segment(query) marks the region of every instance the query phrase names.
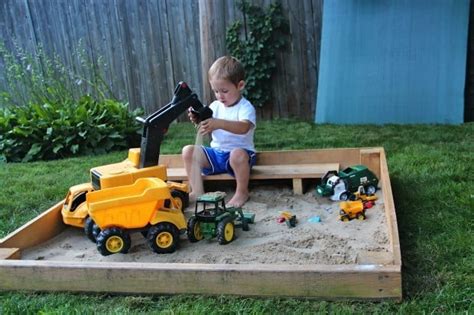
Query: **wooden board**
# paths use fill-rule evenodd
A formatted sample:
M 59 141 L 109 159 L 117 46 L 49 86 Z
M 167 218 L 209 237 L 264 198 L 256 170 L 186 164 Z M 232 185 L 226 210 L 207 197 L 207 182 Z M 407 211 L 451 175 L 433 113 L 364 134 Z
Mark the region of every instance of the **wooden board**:
M 399 299 L 401 295 L 400 286 L 400 272 L 397 266 L 371 265 L 348 265 L 344 266 L 322 265 L 305 266 L 263 265 L 164 264 L 124 263 L 99 263 L 95 262 L 89 263 L 42 261 L 14 261 L 0 261 L 0 285 L 3 290 L 79 291 L 123 293 L 184 294 L 202 294 L 211 295 L 226 294 L 256 296 L 287 296 L 296 297 L 300 296 L 330 299 L 352 298 L 375 299 L 387 298 Z
M 255 165 L 252 169 L 250 176 L 250 180 L 281 179 L 306 178 L 321 178 L 327 171 L 334 170 L 339 170 L 339 163 L 319 163 L 317 164 L 299 164 L 277 165 Z M 184 168 L 169 168 L 167 171 L 168 180 L 187 180 L 187 176 Z M 217 174 L 219 175 L 203 176 L 203 180 L 233 180 L 234 178 L 228 174 Z
M 199 294 L 214 295 L 225 294 L 255 296 L 282 296 L 305 297 L 333 300 L 340 299 L 393 299 L 398 300 L 402 299 L 401 282 L 401 260 L 396 217 L 385 154 L 382 147 L 368 149 L 346 149 L 312 150 L 297 152 L 297 161 L 289 159 L 296 151 L 275 152 L 277 158 L 281 155 L 286 157 L 287 164 L 307 164 L 311 158 L 323 163 L 331 163 L 323 158 L 336 157 L 332 163 L 338 163 L 344 167 L 367 159 L 371 170 L 380 174 L 380 184 L 383 194 L 388 233 L 390 240 L 390 251 L 382 257 L 362 257 L 359 264 L 342 265 L 228 264 L 143 263 L 51 261 L 21 260 L 0 260 L 0 290 L 64 291 L 79 292 L 140 293 L 163 294 Z M 0 248 L 17 248 L 21 250 L 37 245 L 59 234 L 64 227 L 60 213 L 62 201 L 0 241 Z M 366 156 L 368 151 L 370 158 Z
M 303 179 L 318 179 L 328 172 L 334 170 L 339 171 L 339 163 L 318 163 L 314 164 L 292 164 L 270 165 L 256 165 L 251 169 L 250 180 L 287 179 L 291 179 L 294 193 L 300 195 L 304 193 L 303 186 Z M 167 168 L 167 179 L 173 181 L 187 181 L 188 179 L 186 172 L 184 168 Z M 215 175 L 203 176 L 203 181 L 222 180 L 233 180 L 235 178 L 225 173 Z
M 20 259 L 21 257 L 21 253 L 19 249 L 20 248 L 0 248 L 0 260 L 7 259 Z

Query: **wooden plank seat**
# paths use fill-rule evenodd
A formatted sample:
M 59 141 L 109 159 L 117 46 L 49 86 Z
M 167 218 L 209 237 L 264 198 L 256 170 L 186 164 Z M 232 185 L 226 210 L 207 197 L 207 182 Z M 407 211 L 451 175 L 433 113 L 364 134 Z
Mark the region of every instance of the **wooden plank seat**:
M 303 194 L 303 179 L 312 179 L 321 178 L 328 171 L 335 170 L 339 170 L 339 163 L 315 163 L 311 164 L 289 164 L 267 165 L 256 165 L 251 169 L 250 180 L 286 179 L 292 179 L 293 183 L 293 189 L 295 194 Z M 184 168 L 180 167 L 175 168 L 169 167 L 167 171 L 168 180 L 175 181 L 187 181 L 188 179 Z M 233 180 L 233 177 L 228 174 L 219 174 L 217 175 L 203 176 L 204 181 L 213 180 Z

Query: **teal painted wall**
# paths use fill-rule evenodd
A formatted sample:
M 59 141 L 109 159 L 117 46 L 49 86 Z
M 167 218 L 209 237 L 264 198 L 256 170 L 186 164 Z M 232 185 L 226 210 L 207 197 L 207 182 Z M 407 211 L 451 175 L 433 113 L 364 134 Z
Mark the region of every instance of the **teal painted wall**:
M 320 65 L 315 121 L 319 123 L 343 123 L 350 124 L 373 123 L 436 123 L 457 124 L 463 122 L 469 11 L 469 0 L 324 0 Z

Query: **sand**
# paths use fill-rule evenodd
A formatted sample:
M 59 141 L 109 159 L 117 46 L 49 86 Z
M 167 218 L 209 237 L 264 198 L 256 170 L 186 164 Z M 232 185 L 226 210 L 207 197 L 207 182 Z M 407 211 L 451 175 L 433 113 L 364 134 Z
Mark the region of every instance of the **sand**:
M 343 222 L 338 219 L 339 203 L 333 202 L 326 198 L 316 197 L 313 189 L 302 195 L 294 195 L 289 185 L 279 185 L 273 184 L 266 186 L 259 185 L 251 188 L 251 198 L 244 206 L 242 210 L 255 213 L 255 223 L 250 225 L 250 231 L 236 230 L 236 239 L 228 245 L 219 245 L 216 239 L 190 243 L 185 234 L 181 236 L 178 250 L 171 254 L 157 254 L 151 251 L 140 233 L 132 233 L 132 245 L 128 254 L 117 254 L 103 257 L 97 250 L 95 244 L 88 240 L 81 229 L 70 227 L 56 237 L 41 245 L 22 252 L 22 259 L 31 260 L 101 262 L 191 263 L 216 264 L 284 264 L 295 265 L 322 264 L 326 265 L 379 263 L 390 256 L 386 220 L 382 195 L 382 191 L 377 192 L 378 199 L 375 206 L 366 212 L 367 217 L 365 221 L 353 220 L 349 222 Z M 278 223 L 277 219 L 282 211 L 290 211 L 296 215 L 298 222 L 294 228 L 290 228 L 284 223 Z M 186 218 L 194 213 L 194 207 L 188 207 L 185 211 Z M 228 190 L 227 201 L 231 198 L 232 192 Z

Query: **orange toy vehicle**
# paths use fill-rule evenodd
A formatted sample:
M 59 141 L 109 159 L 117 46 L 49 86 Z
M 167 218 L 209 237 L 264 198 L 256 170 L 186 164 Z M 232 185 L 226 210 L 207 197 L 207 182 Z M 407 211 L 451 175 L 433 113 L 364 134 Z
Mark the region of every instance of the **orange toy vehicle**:
M 355 218 L 359 220 L 365 220 L 366 218 L 365 210 L 372 207 L 374 205 L 373 201 L 367 201 L 365 202 L 361 200 L 357 200 L 355 201 L 345 201 L 340 203 L 340 212 L 339 219 L 346 222 Z
M 141 178 L 131 185 L 123 186 L 91 192 L 87 194 L 87 206 L 90 217 L 100 230 L 96 236 L 97 248 L 102 255 L 108 255 L 118 253 L 127 253 L 131 245 L 130 232 L 141 232 L 146 238 L 149 246 L 155 253 L 170 253 L 175 251 L 180 235 L 186 231 L 186 221 L 179 203 L 171 197 L 168 185 L 163 180 L 156 178 Z
M 74 186 L 70 188 L 65 200 L 62 211 L 63 223 L 85 229 L 86 235 L 95 242 L 101 227 L 111 227 L 109 223 L 96 224 L 90 212 L 91 199 L 90 194 L 98 192 L 105 203 L 108 195 L 113 196 L 114 200 L 120 200 L 126 202 L 126 198 L 132 196 L 124 189 L 119 189 L 123 186 L 129 187 L 126 189 L 152 189 L 144 184 L 133 186 L 139 179 L 149 179 L 148 184 L 157 183 L 151 179 L 157 179 L 161 180 L 160 191 L 168 190 L 167 194 L 162 192 L 156 196 L 157 208 L 163 207 L 161 203 L 171 204 L 173 209 L 183 210 L 189 203 L 189 189 L 187 185 L 173 182 L 165 182 L 167 178 L 166 165 L 158 165 L 161 143 L 170 123 L 189 108 L 193 109 L 201 121 L 212 116 L 212 110 L 202 105 L 198 98 L 184 82 L 180 82 L 175 89 L 172 101 L 144 119 L 140 117 L 136 119 L 143 124 L 141 148 L 133 148 L 129 150 L 127 159 L 118 163 L 91 168 L 91 182 Z M 126 246 L 120 250 L 109 251 L 109 253 L 118 252 L 125 252 Z M 121 200 L 116 192 L 124 193 Z M 125 225 L 120 228 L 136 228 Z M 133 196 L 139 195 L 137 191 L 133 191 Z M 165 204 L 164 208 L 171 208 Z M 114 190 L 106 193 L 110 189 Z

